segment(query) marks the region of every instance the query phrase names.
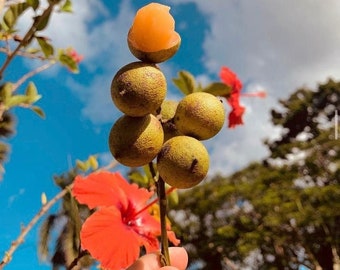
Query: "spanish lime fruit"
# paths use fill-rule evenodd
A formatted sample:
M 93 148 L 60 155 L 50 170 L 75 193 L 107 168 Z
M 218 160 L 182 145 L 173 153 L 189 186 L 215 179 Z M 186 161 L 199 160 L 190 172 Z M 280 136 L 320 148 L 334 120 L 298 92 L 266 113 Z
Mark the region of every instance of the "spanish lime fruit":
M 195 92 L 184 97 L 178 104 L 174 118 L 174 122 L 177 128 L 182 134 L 194 137 L 200 140 L 205 140 L 210 138 L 216 135 L 221 129 L 225 121 L 225 112 L 224 107 L 221 100 L 213 95 L 208 93 L 202 92 Z
M 166 96 L 167 86 L 166 80 L 164 75 L 156 65 L 142 62 L 134 62 L 125 66 L 118 71 L 114 77 L 111 84 L 111 96 L 114 103 L 120 111 L 130 116 L 137 117 L 144 116 L 153 112 L 158 109 Z
M 176 127 L 173 121 L 173 118 L 175 114 L 178 105 L 178 101 L 170 100 L 164 100 L 160 107 L 155 114 L 161 121 L 163 127 L 164 135 L 164 141 L 166 141 L 171 138 L 177 136 L 182 135 Z
M 165 142 L 157 157 L 157 167 L 159 174 L 165 182 L 171 186 L 181 189 L 191 188 L 201 182 L 207 174 L 209 167 L 209 155 L 207 150 L 203 144 L 195 138 L 187 136 L 176 136 Z
M 163 144 L 164 136 L 161 124 L 155 116 L 150 114 L 142 117 L 133 117 L 125 115 L 119 118 L 112 127 L 109 136 L 109 148 L 114 158 L 123 165 L 131 167 L 137 167 L 145 165 L 152 161 L 158 154 Z

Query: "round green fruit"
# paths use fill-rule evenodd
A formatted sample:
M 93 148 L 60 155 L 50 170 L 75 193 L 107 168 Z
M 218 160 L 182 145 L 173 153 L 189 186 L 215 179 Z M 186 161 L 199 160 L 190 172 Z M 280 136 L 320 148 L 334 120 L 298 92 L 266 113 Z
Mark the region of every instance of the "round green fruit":
M 169 185 L 180 189 L 184 189 L 193 187 L 201 182 L 206 177 L 209 167 L 209 156 L 208 152 L 203 144 L 195 138 L 187 136 L 177 136 L 166 141 L 157 157 L 157 168 L 160 176 Z
M 133 117 L 125 115 L 119 118 L 112 127 L 109 136 L 109 148 L 114 158 L 123 165 L 131 167 L 137 167 L 145 165 L 152 161 L 157 155 L 161 149 L 164 140 L 164 136 L 162 126 L 158 119 L 150 114 L 142 117 Z
M 114 103 L 119 110 L 125 114 L 130 116 L 137 117 L 144 116 L 157 110 L 163 101 L 166 95 L 167 87 L 166 78 L 160 69 L 155 65 L 142 62 L 134 62 L 125 66 L 118 71 L 114 77 L 111 84 L 111 96 Z
M 205 140 L 213 137 L 220 131 L 224 124 L 225 120 L 225 112 L 224 107 L 221 100 L 211 94 L 203 92 L 195 92 L 184 97 L 178 104 L 174 118 L 174 122 L 177 128 L 182 134 L 194 137 L 200 140 Z
M 166 141 L 171 138 L 176 136 L 183 135 L 178 130 L 175 125 L 173 121 L 173 118 L 175 114 L 178 103 L 178 101 L 170 100 L 164 100 L 160 107 L 155 114 L 161 121 L 163 127 L 164 135 L 164 141 Z

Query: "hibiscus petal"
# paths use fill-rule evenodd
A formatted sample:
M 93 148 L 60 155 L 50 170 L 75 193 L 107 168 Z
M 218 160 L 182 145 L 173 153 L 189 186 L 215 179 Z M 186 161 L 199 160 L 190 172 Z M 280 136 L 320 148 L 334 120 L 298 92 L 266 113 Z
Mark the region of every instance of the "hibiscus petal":
M 115 207 L 103 207 L 90 216 L 85 222 L 80 233 L 81 244 L 83 248 L 89 251 L 91 255 L 99 261 L 104 268 L 108 268 L 111 270 L 120 270 L 130 265 L 138 258 L 140 250 L 141 240 L 137 233 L 133 229 L 122 222 L 121 212 Z
M 230 69 L 224 66 L 223 65 L 220 71 L 220 78 L 222 81 L 222 82 L 231 87 L 233 92 L 240 92 L 242 88 L 242 83 L 234 72 Z
M 113 172 L 98 172 L 96 173 L 92 173 L 86 177 L 80 176 L 80 175 L 75 178 L 74 185 L 72 191 L 73 194 L 80 203 L 88 205 L 92 209 L 101 206 L 110 206 L 114 205 L 119 208 L 127 209 L 129 206 L 136 210 L 140 209 L 144 206 L 146 201 L 154 194 L 143 188 L 139 188 L 136 184 L 130 184 L 122 176 L 119 172 L 111 173 Z
M 152 216 L 147 212 L 143 212 L 137 216 L 133 222 L 134 225 L 132 227 L 140 237 L 142 243 L 146 249 L 147 253 L 152 252 L 153 252 L 159 249 L 159 242 L 157 238 L 161 233 L 160 226 L 160 222 Z
M 180 240 L 178 239 L 173 231 L 169 230 L 167 232 L 167 236 L 170 242 L 171 242 L 176 246 L 178 246 L 180 244 Z
M 243 120 L 242 118 L 245 111 L 245 107 L 241 106 L 236 106 L 238 107 L 234 107 L 232 111 L 229 113 L 229 117 L 228 118 L 229 122 L 228 126 L 229 128 L 233 128 L 237 125 L 241 125 L 243 124 Z
M 125 192 L 120 188 L 121 180 L 126 181 L 118 172 L 114 173 L 108 172 L 99 172 L 97 173 L 92 173 L 86 177 L 78 175 L 75 179 L 74 184 L 72 191 L 73 196 L 81 203 L 88 205 L 92 209 L 99 206 L 110 206 L 119 204 L 123 204 L 126 208 L 128 204 L 128 199 Z
M 130 206 L 131 207 L 136 211 L 138 211 L 144 207 L 146 203 L 154 193 L 147 190 L 147 189 L 143 188 L 139 188 L 137 184 L 131 184 L 126 181 L 122 176 L 121 178 L 116 180 L 120 183 L 119 184 L 120 188 L 128 195 Z

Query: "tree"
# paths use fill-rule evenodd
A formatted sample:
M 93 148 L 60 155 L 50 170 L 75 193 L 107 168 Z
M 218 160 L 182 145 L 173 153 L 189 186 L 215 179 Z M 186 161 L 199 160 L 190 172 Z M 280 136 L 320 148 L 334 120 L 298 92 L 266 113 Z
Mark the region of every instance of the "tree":
M 181 193 L 179 206 L 171 215 L 178 225 L 178 233 L 182 233 L 182 241 L 188 246 L 192 263 L 199 261 L 204 264 L 202 269 L 236 269 L 245 265 L 251 265 L 253 269 L 297 269 L 301 264 L 311 268 L 334 269 L 334 265 L 339 265 L 340 239 L 340 189 L 339 184 L 340 174 L 339 163 L 340 165 L 339 143 L 335 136 L 335 127 L 334 123 L 335 111 L 339 110 L 340 84 L 330 80 L 326 84 L 320 85 L 316 91 L 308 89 L 299 89 L 286 100 L 279 100 L 283 108 L 271 111 L 273 124 L 282 128 L 281 138 L 265 142 L 271 152 L 269 156 L 263 160 L 252 164 L 228 177 L 216 176 L 205 184 L 191 190 Z
M 44 260 L 50 260 L 53 269 L 58 269 L 63 266 L 67 267 L 71 265 L 76 258 L 77 264 L 71 269 L 81 269 L 81 267 L 88 267 L 94 262 L 87 253 L 82 253 L 80 249 L 79 234 L 81 226 L 82 220 L 89 216 L 90 211 L 86 206 L 78 204 L 69 191 L 62 199 L 61 207 L 56 213 L 52 213 L 46 217 L 40 228 L 39 255 Z M 62 190 L 63 190 L 72 184 L 76 175 L 82 173 L 82 170 L 77 166 L 62 175 L 53 177 L 55 184 Z M 53 237 L 53 232 L 57 232 L 57 238 Z M 50 251 L 51 243 L 53 247 L 53 252 Z
M 1 15 L 0 24 L 0 52 L 3 56 L 0 66 L 0 139 L 6 139 L 14 133 L 14 126 L 12 109 L 16 107 L 21 107 L 30 109 L 41 117 L 45 116 L 43 110 L 35 104 L 42 97 L 33 81 L 29 81 L 32 77 L 58 63 L 66 67 L 71 72 L 78 73 L 78 63 L 82 60 L 82 56 L 77 54 L 75 50 L 71 47 L 64 49 L 56 49 L 50 41 L 50 38 L 43 35 L 42 31 L 46 29 L 51 17 L 57 12 L 72 12 L 72 4 L 71 0 L 56 0 L 45 2 L 38 0 L 8 1 L 0 0 L 0 11 Z M 24 58 L 28 58 L 31 62 L 38 62 L 38 67 L 27 72 L 20 73 L 20 68 L 9 81 L 7 77 L 6 70 L 17 56 Z M 24 16 L 27 11 L 33 12 L 33 19 L 31 24 L 28 24 L 26 29 L 18 29 L 18 22 L 20 18 Z M 0 165 L 2 170 L 9 146 L 0 140 Z

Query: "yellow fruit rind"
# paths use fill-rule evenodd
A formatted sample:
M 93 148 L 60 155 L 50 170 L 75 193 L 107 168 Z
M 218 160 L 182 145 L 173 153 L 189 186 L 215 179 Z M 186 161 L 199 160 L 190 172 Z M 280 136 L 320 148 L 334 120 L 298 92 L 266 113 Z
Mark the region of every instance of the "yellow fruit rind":
M 153 63 L 160 63 L 165 61 L 169 59 L 175 55 L 179 48 L 181 44 L 181 39 L 179 35 L 178 36 L 179 39 L 177 43 L 169 48 L 153 52 L 146 52 L 139 49 L 134 46 L 133 42 L 129 39 L 129 35 L 128 34 L 127 42 L 131 53 L 138 59 L 144 62 Z
M 160 151 L 164 140 L 164 135 L 162 127 L 158 119 L 151 114 L 143 117 L 132 117 L 125 115 L 119 118 L 112 127 L 109 136 L 109 148 L 114 158 L 123 165 L 131 167 L 137 167 L 146 165 L 154 159 Z
M 206 177 L 209 167 L 209 155 L 204 145 L 196 139 L 188 136 L 176 136 L 166 141 L 157 157 L 157 168 L 160 175 L 168 185 L 181 189 L 185 189 L 190 188 L 198 184 Z
M 174 118 L 174 123 L 177 128 L 182 134 L 190 136 L 200 140 L 205 140 L 213 137 L 220 131 L 224 124 L 225 120 L 225 111 L 222 102 L 216 97 L 208 93 L 200 92 L 195 92 L 184 97 L 178 104 Z
M 133 62 L 121 68 L 114 77 L 111 84 L 111 94 L 112 100 L 118 109 L 127 115 L 137 117 L 144 116 L 157 110 L 165 98 L 167 89 L 167 85 L 165 76 L 157 66 L 153 64 L 141 62 Z

